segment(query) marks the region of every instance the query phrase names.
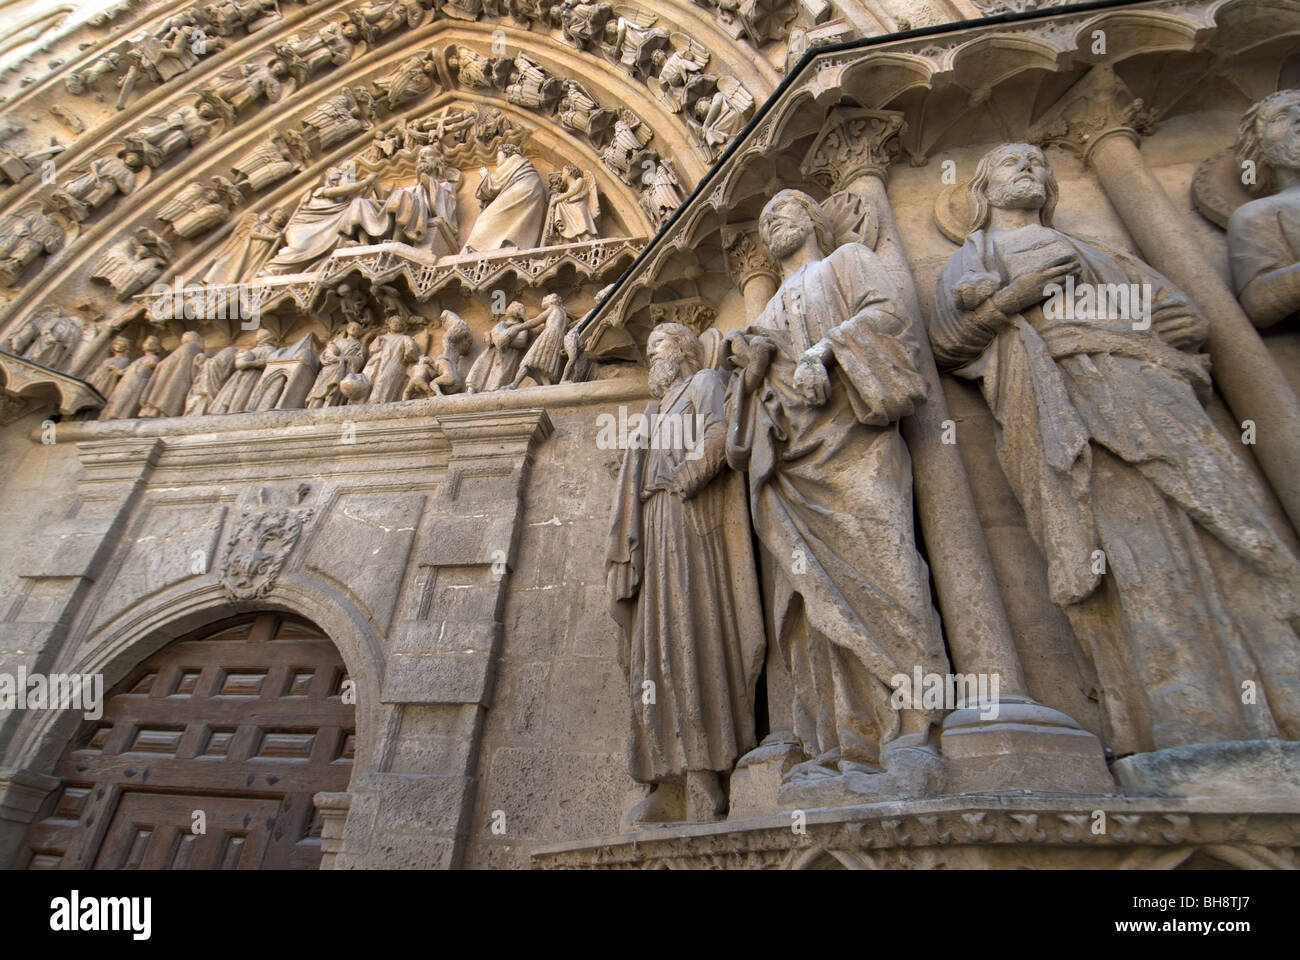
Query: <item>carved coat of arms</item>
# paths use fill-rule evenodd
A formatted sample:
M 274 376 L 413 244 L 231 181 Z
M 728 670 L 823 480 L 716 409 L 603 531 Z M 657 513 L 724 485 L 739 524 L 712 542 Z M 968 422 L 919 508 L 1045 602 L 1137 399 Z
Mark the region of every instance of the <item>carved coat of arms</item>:
M 262 598 L 269 592 L 298 540 L 305 524 L 313 514 L 312 508 L 274 507 L 261 511 L 243 511 L 227 542 L 221 577 L 222 585 L 232 598 L 244 600 Z

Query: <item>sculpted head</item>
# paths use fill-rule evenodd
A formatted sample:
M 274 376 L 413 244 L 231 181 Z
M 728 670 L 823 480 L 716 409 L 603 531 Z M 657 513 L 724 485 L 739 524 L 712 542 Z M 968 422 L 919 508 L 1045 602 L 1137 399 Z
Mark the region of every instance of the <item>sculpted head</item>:
M 157 336 L 151 335 L 144 342 L 143 349 L 146 354 L 157 354 L 161 352 L 162 348 L 160 340 Z
M 124 336 L 116 336 L 111 343 L 111 351 L 114 356 L 124 356 L 128 355 L 131 349 L 131 343 L 129 339 Z
M 1055 177 L 1041 149 L 1031 144 L 1013 143 L 998 146 L 983 156 L 967 189 L 967 199 L 972 218 L 971 230 L 980 229 L 987 225 L 991 208 L 1039 210 L 1041 223 L 1050 227 L 1059 192 Z
M 272 225 L 278 228 L 283 228 L 287 223 L 289 218 L 287 213 L 283 208 L 279 208 L 272 211 L 269 218 Z
M 436 170 L 440 164 L 441 156 L 438 147 L 431 144 L 423 146 L 419 151 L 417 162 L 419 166 L 422 170 Z
M 181 337 L 182 343 L 202 344 L 202 336 L 196 331 L 185 331 Z
M 817 245 L 822 256 L 828 255 L 834 248 L 834 234 L 829 220 L 819 204 L 809 195 L 798 190 L 786 189 L 777 193 L 765 206 L 760 216 L 759 230 L 762 241 L 774 259 L 782 262 L 801 248 L 810 234 L 815 234 Z
M 394 333 L 402 333 L 405 327 L 405 322 L 402 316 L 398 314 L 390 314 L 386 320 L 386 327 L 389 332 Z
M 669 322 L 656 326 L 648 338 L 646 352 L 649 367 L 649 386 L 651 394 L 657 399 L 662 398 L 674 384 L 695 374 L 703 365 L 702 349 L 698 337 L 692 329 L 682 324 Z
M 352 339 L 357 339 L 360 337 L 362 330 L 361 324 L 355 321 L 349 321 L 345 327 L 346 336 Z
M 1255 182 L 1250 188 L 1253 194 L 1261 197 L 1277 190 L 1276 170 L 1300 171 L 1300 90 L 1291 89 L 1276 92 L 1252 106 L 1244 115 L 1240 123 L 1235 148 L 1236 159 L 1243 169 L 1248 162 L 1255 167 Z
M 522 149 L 516 144 L 508 143 L 502 143 L 498 149 L 497 156 L 498 164 L 504 164 L 510 157 L 522 155 Z

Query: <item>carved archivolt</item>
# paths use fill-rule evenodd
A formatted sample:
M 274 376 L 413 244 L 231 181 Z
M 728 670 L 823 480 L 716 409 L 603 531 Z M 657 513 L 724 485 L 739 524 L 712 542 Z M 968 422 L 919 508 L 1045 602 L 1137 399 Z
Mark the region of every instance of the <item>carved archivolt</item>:
M 319 151 L 367 128 L 377 103 L 388 113 L 455 82 L 447 63 L 486 57 L 492 68 L 484 84 L 469 63 L 463 85 L 492 89 L 526 108 L 540 108 L 603 148 L 616 127 L 612 102 L 634 112 L 622 118 L 646 147 L 652 118 L 636 106 L 637 97 L 615 96 L 602 106 L 593 92 L 623 74 L 630 81 L 668 90 L 666 101 L 699 147 L 699 160 L 669 174 L 656 169 L 654 148 L 610 159 L 629 183 L 656 187 L 646 205 L 652 222 L 663 222 L 665 183 L 695 176 L 741 124 L 755 97 L 771 89 L 780 73 L 729 48 L 728 39 L 764 46 L 785 41 L 790 26 L 823 27 L 834 19 L 827 2 L 803 7 L 786 0 L 748 1 L 735 10 L 718 8 L 713 26 L 700 8 L 651 13 L 601 3 L 433 5 L 429 2 L 385 0 L 281 8 L 274 0 L 245 4 L 175 5 L 97 45 L 18 98 L 22 104 L 36 93 L 89 101 L 89 110 L 58 105 L 52 116 L 81 134 L 87 124 L 76 115 L 101 116 L 110 99 L 118 114 L 72 143 L 33 144 L 17 122 L 7 132 L 29 142 L 6 146 L 0 170 L 23 187 L 18 197 L 37 195 L 69 241 L 77 238 L 76 226 L 146 185 L 154 168 L 172 166 L 196 145 L 221 138 L 273 103 L 283 117 L 327 74 L 348 73 L 396 48 L 385 70 L 359 84 L 343 78 L 343 91 L 256 145 L 281 157 L 285 171 L 301 167 L 304 153 L 294 134 Z M 453 42 L 465 57 L 446 56 L 441 45 L 420 49 L 421 39 L 465 31 L 476 34 L 478 48 Z M 274 178 L 275 157 L 251 158 L 260 178 Z M 31 255 L 20 271 L 8 270 L 17 282 L 38 273 Z M 710 56 L 705 44 L 722 51 L 710 73 L 700 72 Z M 203 186 L 194 178 L 161 207 Z M 563 65 L 551 66 L 550 48 L 562 50 Z M 41 161 L 58 153 L 58 163 L 46 171 Z M 246 180 L 259 190 L 271 179 Z

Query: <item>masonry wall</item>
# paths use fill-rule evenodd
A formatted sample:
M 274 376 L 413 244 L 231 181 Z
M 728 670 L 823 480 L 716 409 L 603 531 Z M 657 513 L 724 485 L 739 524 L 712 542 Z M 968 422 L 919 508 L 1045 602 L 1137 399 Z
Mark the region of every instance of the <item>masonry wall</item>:
M 617 833 L 620 813 L 640 792 L 626 772 L 625 746 L 628 718 L 626 686 L 617 659 L 618 630 L 607 612 L 604 581 L 605 537 L 622 451 L 598 449 L 596 441 L 600 414 L 618 415 L 618 404 L 550 411 L 555 433 L 537 449 L 527 487 L 517 564 L 510 576 L 504 618 L 504 637 L 492 707 L 487 712 L 478 764 L 479 791 L 471 824 L 465 865 L 472 868 L 527 867 L 530 848 L 569 839 Z M 504 813 L 504 833 L 493 833 L 494 810 Z M 628 413 L 640 413 L 645 401 L 628 401 Z

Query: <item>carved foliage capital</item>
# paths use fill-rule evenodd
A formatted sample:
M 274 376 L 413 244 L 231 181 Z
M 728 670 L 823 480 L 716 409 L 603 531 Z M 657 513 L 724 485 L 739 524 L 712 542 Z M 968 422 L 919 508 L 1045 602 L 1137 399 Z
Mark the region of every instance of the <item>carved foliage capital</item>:
M 683 324 L 694 330 L 697 334 L 702 333 L 711 326 L 717 315 L 716 310 L 699 296 L 668 301 L 652 303 L 650 307 L 651 318 L 654 325 L 670 322 Z
M 721 240 L 726 253 L 726 261 L 728 273 L 742 289 L 756 276 L 767 276 L 779 284 L 781 273 L 768 254 L 759 237 L 756 223 L 748 223 L 724 227 Z
M 842 189 L 861 176 L 886 177 L 889 166 L 902 150 L 898 139 L 907 128 L 902 113 L 861 108 L 838 108 L 831 111 L 800 166 L 802 172 L 832 192 Z
M 1150 132 L 1157 116 L 1140 98 L 1136 98 L 1108 63 L 1093 68 L 1028 129 L 1028 140 L 1038 144 L 1052 144 L 1072 150 L 1086 161 L 1097 144 L 1109 136 L 1119 134 L 1136 141 L 1139 135 Z

